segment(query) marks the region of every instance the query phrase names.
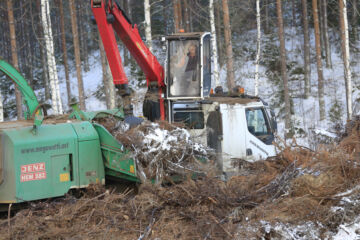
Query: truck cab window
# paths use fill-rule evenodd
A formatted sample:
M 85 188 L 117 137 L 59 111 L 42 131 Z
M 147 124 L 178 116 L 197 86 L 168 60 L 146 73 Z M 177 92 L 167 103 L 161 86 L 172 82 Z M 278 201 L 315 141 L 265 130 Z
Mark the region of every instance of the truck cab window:
M 184 96 L 188 96 L 195 97 L 200 95 L 200 78 L 201 76 L 199 71 L 200 67 L 200 59 L 199 42 L 195 40 L 170 40 L 169 43 L 169 70 L 168 68 L 169 75 L 170 95 L 173 97 Z
M 204 127 L 204 116 L 203 112 L 176 112 L 174 115 L 174 121 L 177 122 L 181 122 L 185 124 L 188 128 L 193 129 L 203 129 Z
M 263 108 L 249 108 L 247 109 L 246 110 L 246 118 L 248 130 L 251 134 L 255 136 L 266 144 L 271 144 L 274 139 L 274 137 L 271 131 L 271 130 L 268 119 L 267 119 Z

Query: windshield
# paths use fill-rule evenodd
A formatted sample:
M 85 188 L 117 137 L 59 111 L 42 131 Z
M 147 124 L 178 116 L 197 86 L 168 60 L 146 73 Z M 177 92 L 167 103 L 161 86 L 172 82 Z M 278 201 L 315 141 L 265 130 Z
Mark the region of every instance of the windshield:
M 203 112 L 176 112 L 174 115 L 174 122 L 181 122 L 191 129 L 203 129 L 204 127 L 204 116 Z
M 169 43 L 169 76 L 168 80 L 169 88 L 169 93 L 171 97 L 175 97 L 182 96 L 191 97 L 200 96 L 200 74 L 199 70 L 200 68 L 199 45 L 199 41 L 195 40 L 170 40 Z
M 247 122 L 248 130 L 250 133 L 258 138 L 262 141 L 267 144 L 271 144 L 271 143 L 273 139 L 273 135 L 271 131 L 269 123 L 265 115 L 264 109 L 262 108 L 248 108 L 250 109 L 246 109 L 246 118 Z

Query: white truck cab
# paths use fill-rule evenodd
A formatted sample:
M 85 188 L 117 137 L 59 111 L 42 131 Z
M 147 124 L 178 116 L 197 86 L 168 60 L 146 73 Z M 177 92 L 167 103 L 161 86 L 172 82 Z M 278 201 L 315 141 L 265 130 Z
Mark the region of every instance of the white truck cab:
M 168 119 L 170 123 L 181 122 L 185 124 L 196 141 L 216 151 L 219 168 L 225 173 L 237 172 L 233 162 L 239 159 L 254 161 L 267 158 L 275 155 L 275 148 L 273 144 L 276 121 L 264 102 L 259 98 L 237 93 L 219 93 L 211 95 L 211 54 L 210 33 L 180 33 L 167 37 L 167 53 L 165 77 L 165 81 L 167 88 L 166 95 Z
M 175 123 L 180 122 L 185 123 L 189 129 L 190 134 L 194 137 L 196 141 L 215 150 L 217 154 L 217 159 L 219 167 L 224 173 L 237 172 L 233 162 L 239 159 L 253 162 L 254 161 L 268 158 L 276 154 L 273 143 L 276 126 L 274 119 L 268 113 L 263 103 L 259 98 L 226 97 L 210 97 L 203 100 L 194 102 L 192 101 L 180 101 L 172 102 L 171 111 L 171 122 Z

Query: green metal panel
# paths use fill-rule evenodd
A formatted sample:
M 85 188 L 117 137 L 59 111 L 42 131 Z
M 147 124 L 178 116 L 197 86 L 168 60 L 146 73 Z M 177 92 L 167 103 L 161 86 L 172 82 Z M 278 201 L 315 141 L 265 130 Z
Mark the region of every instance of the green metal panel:
M 90 123 L 86 121 L 82 122 L 77 122 L 72 124 L 75 131 L 78 137 L 79 141 L 85 141 L 99 139 L 98 135 L 91 123 Z
M 93 126 L 88 122 L 77 122 L 75 123 L 49 124 L 42 125 L 38 130 L 37 134 L 33 134 L 32 127 L 18 127 L 18 126 L 0 130 L 2 142 L 0 146 L 3 152 L 3 165 L 4 169 L 3 174 L 4 181 L 0 185 L 0 203 L 18 202 L 35 200 L 64 195 L 71 188 L 77 188 L 89 185 L 91 183 L 99 182 L 104 183 L 104 167 L 102 161 L 99 138 Z
M 5 161 L 8 159 L 13 159 L 13 151 L 8 151 L 8 150 L 13 148 L 13 144 L 12 143 L 9 139 L 7 135 L 0 132 L 2 141 L 2 143 L 0 147 L 2 148 L 3 162 L 3 177 L 4 181 L 0 184 L 0 203 L 12 203 L 16 202 L 16 188 L 15 177 L 14 162 L 12 161 Z
M 77 156 L 77 136 L 73 129 L 72 124 L 64 123 L 66 124 L 44 125 L 38 129 L 38 134 L 34 135 L 31 132 L 31 127 L 9 130 L 5 132 L 11 139 L 14 145 L 14 155 L 16 190 L 17 201 L 27 201 L 64 195 L 70 187 L 75 187 L 79 186 L 79 179 L 74 177 L 73 181 L 60 181 L 60 174 L 64 172 L 64 168 L 68 168 L 70 155 Z M 75 173 L 78 168 L 78 160 L 74 159 L 73 169 Z
M 105 183 L 105 178 L 104 167 L 102 159 L 99 140 L 97 138 L 96 140 L 86 141 L 79 141 L 79 169 L 80 183 L 80 187 L 84 187 L 92 183 Z
M 84 121 L 85 122 L 74 123 L 73 126 L 75 131 L 78 136 L 78 147 L 79 171 L 79 175 L 80 187 L 84 187 L 92 183 L 105 183 L 105 178 L 104 167 L 101 154 L 99 137 L 97 132 L 93 126 L 90 122 Z
M 136 174 L 136 165 L 134 161 L 131 157 L 131 152 L 128 150 L 120 143 L 101 125 L 97 124 L 93 124 L 99 136 L 101 144 L 101 151 L 102 151 L 106 174 L 120 179 L 124 179 L 132 181 L 139 181 Z

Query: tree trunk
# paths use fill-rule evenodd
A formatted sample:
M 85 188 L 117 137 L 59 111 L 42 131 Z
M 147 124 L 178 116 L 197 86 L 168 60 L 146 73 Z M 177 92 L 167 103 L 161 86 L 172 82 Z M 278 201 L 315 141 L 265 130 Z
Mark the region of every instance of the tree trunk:
M 48 72 L 49 72 L 48 69 L 46 57 L 46 54 L 44 50 L 45 45 L 44 38 L 43 36 L 44 32 L 42 24 L 37 24 L 37 34 L 39 37 L 39 47 L 40 55 L 42 66 L 42 72 L 43 82 L 45 94 L 45 101 L 48 101 L 51 97 L 50 86 L 50 82 Z M 36 3 L 37 6 L 36 10 L 39 12 L 41 12 L 41 5 L 40 1 L 42 0 L 37 0 Z M 38 21 L 41 21 L 41 17 L 40 15 Z M 32 24 L 34 24 L 33 21 Z
M 62 44 L 63 56 L 63 62 L 65 73 L 66 82 L 67 94 L 68 106 L 71 102 L 72 95 L 71 92 L 71 87 L 69 73 L 68 60 L 66 43 L 65 26 L 64 16 L 63 5 L 63 1 L 61 0 L 59 0 L 58 4 L 59 6 L 60 17 L 61 35 Z
M 148 47 L 151 53 L 153 51 L 152 46 L 152 40 L 151 23 L 151 13 L 150 0 L 144 0 L 144 4 L 145 22 L 145 30 L 146 42 Z
M 314 21 L 315 37 L 316 57 L 317 62 L 318 82 L 318 90 L 319 106 L 320 120 L 324 120 L 325 118 L 325 113 L 324 92 L 324 83 L 323 70 L 321 53 L 320 32 L 319 22 L 318 11 L 318 5 L 317 0 L 312 0 Z
M 291 127 L 291 118 L 290 101 L 288 85 L 288 79 L 286 65 L 286 51 L 285 47 L 284 30 L 281 0 L 276 0 L 277 4 L 277 10 L 278 28 L 278 32 L 280 43 L 281 66 L 281 74 L 283 81 L 284 88 L 285 110 L 285 115 L 286 113 L 285 120 L 285 134 L 289 134 L 288 133 Z
M 224 25 L 224 34 L 226 50 L 227 60 L 227 81 L 228 91 L 232 91 L 235 86 L 235 81 L 233 63 L 233 55 L 231 37 L 231 30 L 228 5 L 228 0 L 222 0 L 223 11 Z
M 125 0 L 124 3 L 124 4 L 125 11 L 127 15 L 131 20 L 131 5 L 130 0 Z M 123 56 L 124 62 L 123 60 L 124 66 L 128 66 L 130 60 L 129 57 L 129 52 L 126 47 L 125 49 L 124 47 L 123 52 Z M 98 40 L 101 41 L 101 39 Z
M 55 114 L 62 114 L 63 112 L 62 103 L 60 95 L 59 83 L 58 78 L 56 63 L 54 53 L 53 38 L 51 26 L 50 13 L 49 8 L 49 4 L 48 0 L 41 0 L 41 16 L 44 34 L 45 41 L 45 45 L 47 57 L 48 69 L 49 74 L 50 86 L 52 94 L 52 106 Z
M 291 0 L 292 8 L 292 27 L 295 27 L 296 25 L 296 8 L 295 1 L 293 0 Z
M 4 115 L 3 102 L 3 98 L 1 92 L 0 93 L 0 122 L 3 122 L 4 120 Z
M 103 76 L 103 81 L 105 93 L 106 105 L 108 109 L 112 109 L 116 107 L 115 102 L 116 104 L 115 94 L 115 90 L 113 82 L 111 73 L 110 72 L 109 64 L 108 64 L 103 44 L 99 33 L 99 44 L 101 60 Z
M 305 91 L 304 95 L 306 100 L 310 95 L 310 81 L 311 77 L 310 58 L 310 52 L 309 33 L 308 15 L 307 6 L 307 0 L 302 0 L 302 6 L 303 24 L 304 44 L 304 75 L 305 87 Z
M 178 8 L 178 0 L 173 0 L 174 17 L 174 32 L 177 33 L 179 32 L 180 26 L 180 21 L 178 13 L 179 13 Z
M 82 76 L 82 72 L 80 56 L 79 35 L 78 37 L 77 21 L 76 10 L 74 2 L 74 0 L 70 0 L 69 3 L 70 7 L 70 11 L 72 28 L 74 51 L 76 66 L 78 85 L 79 99 L 80 107 L 82 110 L 86 110 L 84 94 L 84 89 Z
M 217 43 L 216 30 L 215 25 L 214 8 L 214 4 L 213 0 L 211 0 L 209 1 L 210 19 L 211 30 L 212 40 L 212 52 L 214 65 L 214 69 L 213 74 L 214 72 L 215 87 L 220 85 L 219 69 L 218 62 Z
M 264 32 L 265 34 L 269 34 L 270 32 L 269 14 L 269 0 L 265 0 L 265 21 Z
M 17 51 L 16 37 L 15 28 L 15 22 L 13 13 L 13 9 L 12 0 L 7 0 L 8 16 L 10 35 L 11 49 L 12 63 L 17 70 L 21 70 L 19 68 L 19 66 Z M 15 86 L 16 107 L 17 111 L 17 119 L 23 119 L 22 103 L 22 99 L 21 94 L 16 85 Z
M 325 55 L 325 48 L 324 27 L 324 23 L 323 18 L 324 20 L 323 14 L 323 10 L 321 0 L 317 0 L 318 2 L 318 7 L 317 5 L 318 11 L 318 15 L 319 21 L 320 27 L 319 25 L 320 33 L 320 40 L 321 52 L 323 59 Z
M 331 54 L 329 37 L 328 30 L 328 22 L 327 17 L 328 19 L 327 12 L 327 0 L 320 0 L 322 4 L 323 19 L 323 23 L 324 29 L 323 27 L 325 50 L 326 68 L 332 68 Z
M 347 116 L 347 119 L 350 120 L 352 116 L 352 83 L 350 65 L 350 56 L 349 43 L 348 22 L 347 15 L 346 0 L 339 0 L 339 10 L 341 35 L 342 51 L 344 66 L 344 72 L 346 91 Z
M 222 37 L 221 16 L 221 5 L 218 0 L 216 0 L 215 4 L 216 12 L 215 21 L 216 19 L 217 39 L 218 52 L 220 68 L 223 66 L 224 62 L 223 46 Z
M 177 9 L 178 13 L 179 25 L 179 29 L 183 29 L 184 27 L 183 23 L 182 8 L 181 0 L 177 0 Z
M 359 40 L 358 33 L 358 19 L 359 15 L 358 4 L 358 0 L 353 0 L 352 5 L 353 5 L 352 18 L 352 30 L 354 38 L 355 41 Z
M 184 21 L 183 21 L 184 23 L 186 32 L 190 32 L 190 20 L 189 11 L 188 0 L 184 0 Z
M 50 83 L 48 72 L 49 72 L 48 69 L 46 57 L 46 55 L 43 48 L 44 44 L 44 42 L 40 40 L 40 53 L 42 65 L 43 73 L 43 80 L 45 91 L 45 101 L 50 99 L 51 98 L 50 85 L 49 87 Z
M 83 1 L 77 1 L 78 5 L 78 11 L 74 11 L 78 14 L 77 16 L 79 20 L 78 22 L 77 20 L 78 28 L 79 41 L 80 53 L 80 58 L 82 61 L 84 71 L 86 72 L 90 71 L 89 61 L 88 50 L 88 41 L 86 27 L 85 22 L 86 24 L 86 17 L 84 17 L 84 14 L 86 14 L 86 10 L 84 12 Z
M 255 65 L 255 78 L 254 95 L 257 96 L 258 96 L 259 77 L 259 66 L 261 50 L 261 24 L 260 5 L 260 0 L 256 0 L 256 7 L 257 31 L 257 51 Z

